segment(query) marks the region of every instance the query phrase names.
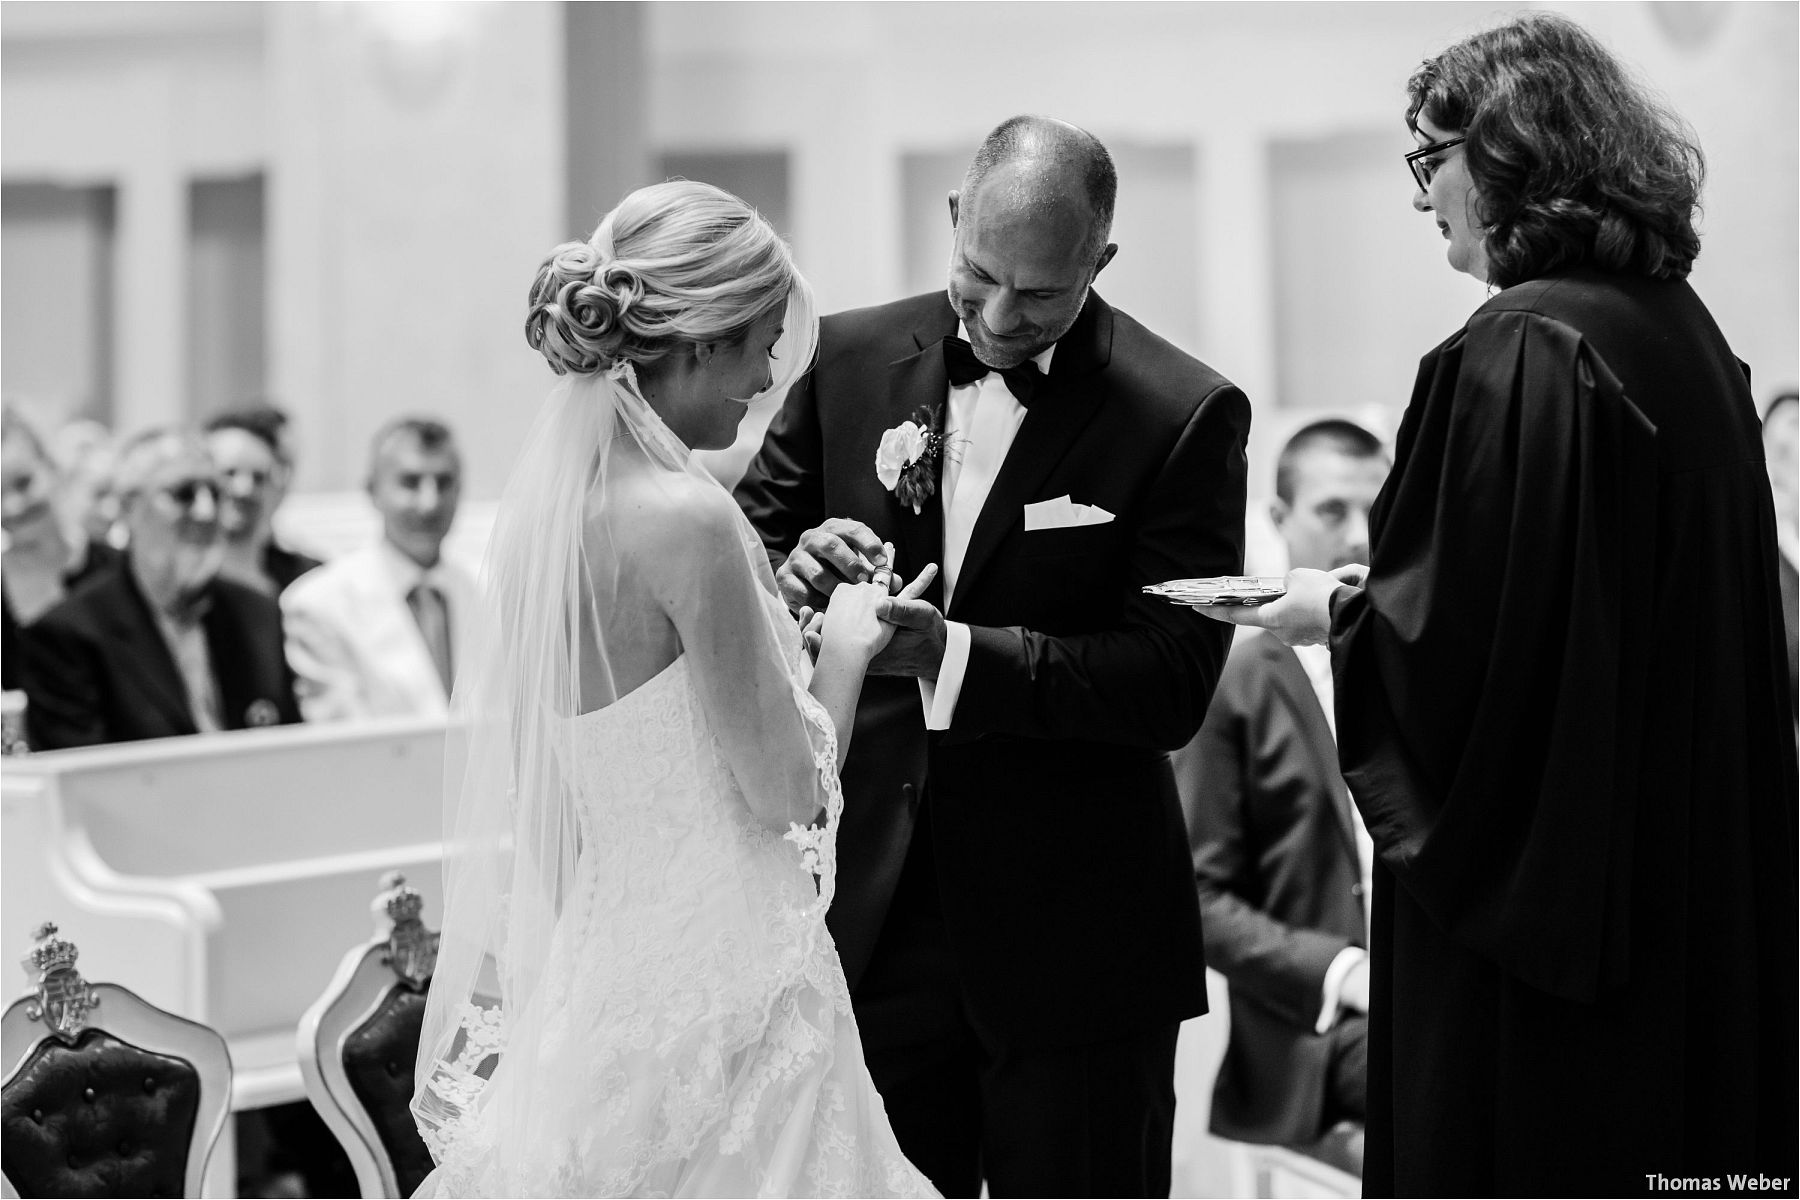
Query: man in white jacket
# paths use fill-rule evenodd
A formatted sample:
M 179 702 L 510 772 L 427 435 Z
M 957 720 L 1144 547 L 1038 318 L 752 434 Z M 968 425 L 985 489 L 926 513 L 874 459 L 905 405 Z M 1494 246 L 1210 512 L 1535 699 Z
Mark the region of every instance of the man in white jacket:
M 475 611 L 477 584 L 469 572 L 442 558 L 441 548 L 455 517 L 460 496 L 461 460 L 449 428 L 434 420 L 406 416 L 380 429 L 372 444 L 368 491 L 383 521 L 383 536 L 373 545 L 345 555 L 295 581 L 281 596 L 289 661 L 297 676 L 301 707 L 307 721 L 321 721 L 385 716 L 446 714 L 464 632 Z

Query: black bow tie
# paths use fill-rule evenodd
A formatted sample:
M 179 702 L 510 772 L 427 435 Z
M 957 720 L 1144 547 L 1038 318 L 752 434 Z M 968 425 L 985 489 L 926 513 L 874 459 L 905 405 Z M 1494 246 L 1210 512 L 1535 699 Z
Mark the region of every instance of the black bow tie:
M 952 386 L 959 387 L 978 381 L 990 373 L 998 373 L 1018 403 L 1028 409 L 1035 393 L 1044 377 L 1034 360 L 1028 359 L 1019 365 L 1008 368 L 991 368 L 977 359 L 972 347 L 967 341 L 947 335 L 942 341 L 946 368 Z

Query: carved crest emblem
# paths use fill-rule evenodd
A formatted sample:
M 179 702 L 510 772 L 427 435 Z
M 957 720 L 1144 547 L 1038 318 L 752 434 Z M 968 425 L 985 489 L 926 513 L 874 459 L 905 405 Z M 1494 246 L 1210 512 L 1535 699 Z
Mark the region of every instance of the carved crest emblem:
M 403 874 L 391 872 L 382 879 L 384 891 L 377 899 L 391 921 L 385 962 L 403 982 L 416 989 L 422 989 L 430 980 L 434 972 L 439 943 L 439 934 L 426 928 L 421 919 L 423 903 L 420 893 L 406 884 Z
M 58 926 L 47 921 L 32 933 L 35 945 L 22 962 L 37 995 L 26 1008 L 27 1019 L 43 1022 L 52 1034 L 71 1044 L 85 1026 L 88 1015 L 100 1001 L 75 966 L 79 952 L 73 944 L 57 937 Z

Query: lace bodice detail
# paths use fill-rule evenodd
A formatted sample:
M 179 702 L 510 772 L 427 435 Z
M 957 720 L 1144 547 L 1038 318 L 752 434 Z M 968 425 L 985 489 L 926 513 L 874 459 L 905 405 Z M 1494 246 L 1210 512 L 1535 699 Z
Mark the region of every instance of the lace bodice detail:
M 604 978 L 580 981 L 613 989 L 680 988 L 690 978 L 694 992 L 715 993 L 721 980 L 756 994 L 788 982 L 800 971 L 824 920 L 818 885 L 794 842 L 759 822 L 746 805 L 691 684 L 685 655 L 608 708 L 574 718 L 571 740 L 582 851 L 576 893 L 563 924 L 574 941 L 610 947 Z
M 594 853 L 603 857 L 634 836 L 724 820 L 748 832 L 757 824 L 746 808 L 717 740 L 713 737 L 688 675 L 686 654 L 610 706 L 572 718 L 569 742 L 575 758 L 570 774 L 580 789 L 576 811 L 584 836 L 595 834 Z

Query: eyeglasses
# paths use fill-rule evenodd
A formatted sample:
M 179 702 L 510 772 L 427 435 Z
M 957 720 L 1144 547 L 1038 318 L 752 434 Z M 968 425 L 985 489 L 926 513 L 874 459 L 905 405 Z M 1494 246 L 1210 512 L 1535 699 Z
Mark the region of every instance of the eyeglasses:
M 181 512 L 189 512 L 203 493 L 213 505 L 217 505 L 220 495 L 220 488 L 215 482 L 204 480 L 188 480 L 160 489 L 157 494 Z
M 1428 161 L 1430 157 L 1461 144 L 1466 140 L 1466 136 L 1458 136 L 1417 148 L 1404 156 L 1410 172 L 1419 190 L 1426 191 L 1440 164 L 1434 161 Z

